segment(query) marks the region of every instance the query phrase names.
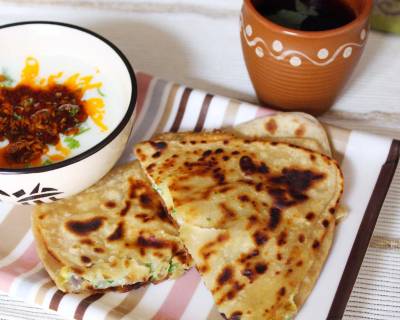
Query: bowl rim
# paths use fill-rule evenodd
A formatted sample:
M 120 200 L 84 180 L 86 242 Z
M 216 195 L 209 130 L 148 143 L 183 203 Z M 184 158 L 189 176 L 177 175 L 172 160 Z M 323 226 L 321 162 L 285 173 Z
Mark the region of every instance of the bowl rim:
M 0 29 L 3 29 L 33 24 L 40 24 L 54 26 L 59 26 L 74 29 L 85 33 L 98 39 L 110 47 L 120 58 L 124 64 L 131 80 L 132 90 L 128 107 L 125 114 L 119 123 L 110 134 L 98 143 L 87 150 L 73 157 L 63 160 L 59 162 L 43 166 L 24 168 L 0 168 L 0 174 L 27 174 L 40 173 L 62 168 L 71 165 L 87 158 L 101 150 L 115 139 L 119 135 L 129 122 L 134 113 L 137 97 L 137 82 L 134 70 L 129 61 L 122 51 L 114 44 L 109 40 L 93 31 L 79 26 L 63 22 L 40 20 L 36 20 L 32 21 L 24 21 L 2 25 L 0 25 Z
M 282 26 L 269 20 L 261 15 L 257 10 L 254 5 L 253 0 L 244 0 L 241 12 L 243 13 L 244 8 L 248 9 L 251 14 L 255 19 L 258 22 L 265 27 L 279 33 L 283 33 L 287 35 L 308 39 L 317 39 L 334 36 L 338 36 L 346 33 L 354 28 L 356 28 L 364 23 L 369 17 L 372 11 L 373 7 L 373 0 L 364 0 L 364 6 L 360 12 L 355 19 L 348 23 L 342 26 L 337 28 L 320 31 L 307 31 L 299 30 Z

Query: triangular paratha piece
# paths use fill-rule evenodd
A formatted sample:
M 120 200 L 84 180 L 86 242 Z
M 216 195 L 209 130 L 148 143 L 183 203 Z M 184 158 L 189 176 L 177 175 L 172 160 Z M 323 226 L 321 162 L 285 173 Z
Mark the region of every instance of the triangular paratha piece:
M 192 257 L 206 284 L 212 293 L 219 309 L 228 319 L 281 319 L 296 314 L 298 307 L 295 300 L 303 281 L 316 259 L 316 252 L 327 249 L 325 243 L 329 237 L 329 230 L 335 222 L 335 213 L 343 188 L 343 179 L 337 163 L 325 155 L 281 142 L 256 141 L 230 137 L 216 139 L 203 133 L 197 140 L 194 134 L 167 141 L 159 140 L 141 143 L 135 149 L 136 154 L 151 181 L 162 197 L 169 211 L 180 227 L 180 236 Z
M 269 141 L 275 141 L 286 142 L 295 145 L 330 156 L 333 154 L 327 133 L 319 121 L 311 115 L 298 112 L 278 112 L 268 116 L 263 117 L 232 127 L 226 129 L 226 131 L 240 137 L 258 139 L 265 139 Z M 322 249 L 315 253 L 315 260 L 313 264 L 310 268 L 307 275 L 304 279 L 295 298 L 295 301 L 298 308 L 302 306 L 312 290 L 317 280 L 328 255 L 333 239 L 336 224 L 330 224 Z M 338 220 L 346 215 L 346 211 L 341 205 L 336 211 L 336 219 Z
M 156 283 L 166 279 L 179 277 L 187 269 L 191 267 L 192 261 L 178 236 L 177 228 L 166 212 L 159 196 L 152 188 L 140 167 L 137 161 L 114 169 L 95 185 L 76 196 L 49 204 L 38 205 L 33 215 L 33 229 L 40 257 L 47 270 L 59 289 L 66 292 L 83 293 L 115 288 L 127 290 L 149 282 Z
M 219 141 L 234 136 L 255 139 L 280 142 L 284 142 L 298 146 L 327 155 L 332 155 L 332 151 L 330 145 L 327 135 L 322 125 L 313 117 L 307 114 L 301 113 L 290 113 L 278 112 L 271 115 L 253 120 L 233 127 L 228 127 L 221 130 L 213 131 L 212 140 Z M 296 305 L 299 309 L 303 304 L 311 292 L 318 278 L 329 252 L 333 239 L 335 228 L 335 224 L 330 224 L 322 249 L 315 253 L 315 259 L 303 281 L 295 298 Z M 164 133 L 156 136 L 155 139 L 162 140 L 180 140 L 184 139 L 191 140 L 195 139 L 202 140 L 202 134 L 182 133 Z M 336 215 L 337 220 L 341 218 L 346 214 L 344 209 L 340 206 Z M 323 226 L 318 227 L 323 228 Z

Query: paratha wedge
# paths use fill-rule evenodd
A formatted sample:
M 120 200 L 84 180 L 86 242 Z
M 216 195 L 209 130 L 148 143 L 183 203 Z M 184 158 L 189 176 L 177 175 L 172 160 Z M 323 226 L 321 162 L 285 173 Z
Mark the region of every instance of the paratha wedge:
M 168 278 L 176 278 L 183 274 L 185 270 L 191 267 L 191 260 L 178 236 L 177 229 L 165 210 L 158 194 L 152 189 L 140 167 L 139 162 L 135 162 L 113 169 L 110 173 L 95 185 L 78 195 L 50 204 L 45 204 L 37 206 L 33 215 L 33 228 L 39 255 L 45 267 L 59 289 L 65 292 L 84 293 L 116 288 L 124 291 L 148 282 L 156 283 Z
M 191 255 L 206 285 L 213 295 L 219 311 L 229 319 L 285 319 L 296 314 L 298 309 L 295 299 L 317 256 L 316 251 L 327 250 L 325 242 L 329 237 L 329 226 L 335 223 L 335 214 L 343 189 L 343 180 L 341 172 L 336 162 L 323 154 L 285 143 L 236 138 L 228 138 L 222 141 L 204 137 L 196 139 L 189 133 L 189 139 L 148 141 L 140 144 L 134 150 L 148 176 L 162 197 L 173 218 L 180 225 L 180 237 Z
M 286 113 L 288 112 L 279 112 L 272 115 L 256 119 L 227 129 L 227 131 L 241 137 L 249 138 L 264 139 L 271 141 L 278 141 L 285 142 L 299 146 L 330 156 L 333 154 L 328 136 L 324 128 L 318 120 L 312 116 L 304 113 L 296 112 Z M 313 264 L 310 268 L 307 275 L 304 279 L 295 298 L 298 309 L 302 306 L 312 290 L 320 274 L 327 257 L 332 244 L 336 223 L 330 225 L 323 244 L 324 248 L 315 253 L 315 260 Z M 338 220 L 346 215 L 346 210 L 340 205 L 336 210 L 336 219 Z
M 301 113 L 283 113 L 279 112 L 271 115 L 253 120 L 233 127 L 228 127 L 211 134 L 204 132 L 204 136 L 208 136 L 217 141 L 233 136 L 279 142 L 284 142 L 298 146 L 330 156 L 332 152 L 328 137 L 322 125 L 313 117 L 307 114 Z M 315 260 L 304 279 L 295 298 L 296 305 L 299 309 L 303 304 L 311 292 L 317 280 L 325 262 L 332 244 L 336 224 L 330 224 L 327 234 L 323 243 L 324 247 L 319 251 L 315 253 Z M 155 137 L 155 139 L 162 140 L 180 140 L 184 139 L 191 140 L 195 139 L 200 140 L 202 135 L 194 133 L 181 132 L 183 133 L 164 133 Z M 336 219 L 339 220 L 346 214 L 346 210 L 340 205 L 336 213 Z M 324 228 L 322 225 L 318 227 Z

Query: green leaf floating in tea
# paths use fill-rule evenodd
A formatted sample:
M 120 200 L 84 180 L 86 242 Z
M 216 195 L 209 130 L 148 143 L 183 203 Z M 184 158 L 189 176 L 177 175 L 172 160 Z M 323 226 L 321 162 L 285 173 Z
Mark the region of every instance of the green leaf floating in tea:
M 340 27 L 350 22 L 355 19 L 356 15 L 352 7 L 347 4 L 344 0 L 269 0 L 257 2 L 256 8 L 264 17 L 273 22 L 288 28 L 307 31 L 320 31 L 332 29 Z
M 296 29 L 300 29 L 303 22 L 310 16 L 317 16 L 318 14 L 315 7 L 312 4 L 308 5 L 304 3 L 300 0 L 295 0 L 295 10 L 281 9 L 274 14 L 267 15 L 267 18 L 273 22 L 286 27 Z

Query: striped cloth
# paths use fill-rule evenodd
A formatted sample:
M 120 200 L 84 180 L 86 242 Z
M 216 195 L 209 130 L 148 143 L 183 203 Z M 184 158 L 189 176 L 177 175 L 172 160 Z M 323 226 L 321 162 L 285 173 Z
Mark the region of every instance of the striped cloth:
M 58 290 L 50 279 L 39 261 L 30 229 L 30 216 L 32 208 L 27 206 L 15 207 L 0 202 L 0 290 L 30 303 L 38 304 L 56 311 L 67 318 L 100 320 L 99 319 L 113 320 L 120 319 L 186 320 L 221 319 L 213 303 L 212 297 L 202 282 L 196 270 L 192 269 L 179 279 L 166 281 L 156 285 L 151 285 L 126 293 L 114 293 L 87 295 L 76 295 L 66 294 Z M 133 159 L 132 148 L 135 143 L 149 138 L 157 132 L 170 131 L 214 129 L 236 124 L 273 113 L 273 111 L 226 98 L 217 96 L 142 74 L 138 74 L 139 95 L 137 103 L 133 134 L 130 138 L 125 152 L 119 161 L 123 163 Z M 382 166 L 386 159 L 391 144 L 391 140 L 329 127 L 336 158 L 341 161 L 346 175 L 351 177 L 351 191 L 346 194 L 349 201 L 353 198 L 353 203 L 349 207 L 350 213 L 344 224 L 338 227 L 337 240 L 319 281 L 313 293 L 318 296 L 322 292 L 328 292 L 323 302 L 312 296 L 302 310 L 299 319 L 310 319 L 309 314 L 319 315 L 316 319 L 324 319 L 329 311 L 332 303 L 341 293 L 337 290 L 344 269 L 352 263 L 351 259 L 353 243 L 376 184 Z M 393 283 L 400 280 L 400 269 L 395 263 L 400 260 L 396 253 L 380 251 L 372 246 L 368 253 L 345 315 L 346 318 L 387 319 L 397 311 L 399 305 L 393 297 L 393 304 L 387 302 L 387 318 L 375 316 L 381 314 L 377 311 L 369 312 L 365 304 L 367 298 L 369 308 L 384 308 L 381 303 L 385 288 L 398 288 Z M 353 160 L 368 166 L 369 174 L 365 175 L 362 170 L 354 170 Z M 374 270 L 377 260 L 386 272 L 378 279 Z M 393 225 L 389 224 L 381 231 L 384 235 L 390 228 L 393 238 L 398 236 Z M 368 143 L 375 151 L 377 155 L 365 148 L 361 151 L 362 143 Z M 390 219 L 390 209 L 385 205 L 385 215 L 381 219 Z
M 345 315 L 345 319 L 387 320 L 396 320 L 400 318 L 400 200 L 399 196 L 400 192 L 400 170 L 397 171 L 387 196 L 381 212 L 368 250 L 365 257 L 346 310 Z

